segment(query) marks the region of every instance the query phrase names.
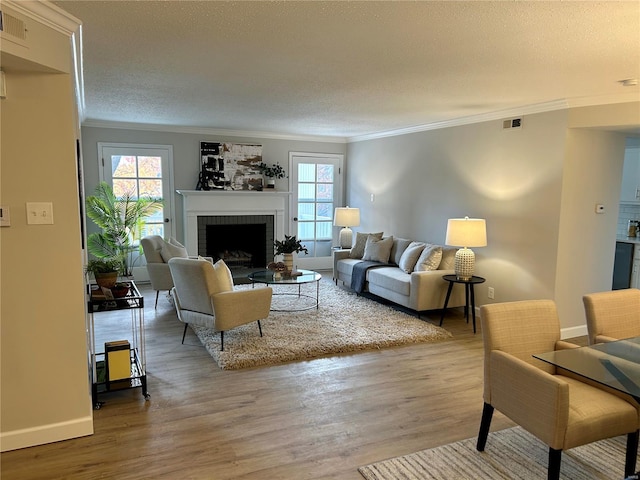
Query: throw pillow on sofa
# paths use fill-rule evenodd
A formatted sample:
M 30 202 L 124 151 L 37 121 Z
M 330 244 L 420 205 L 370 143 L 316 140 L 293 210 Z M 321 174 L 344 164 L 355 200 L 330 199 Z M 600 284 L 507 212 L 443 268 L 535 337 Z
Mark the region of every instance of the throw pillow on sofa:
M 399 238 L 395 237 L 394 240 L 390 255 L 390 262 L 395 263 L 393 264 L 399 265 L 400 261 L 402 255 L 406 249 L 410 244 L 413 241 L 409 239 Z
M 362 259 L 367 240 L 369 236 L 373 236 L 377 240 L 381 240 L 384 232 L 372 233 L 367 233 L 357 232 L 355 242 L 349 253 L 349 258 L 356 259 Z
M 398 266 L 406 273 L 411 273 L 415 267 L 417 261 L 420 256 L 426 245 L 425 243 L 421 242 L 411 242 L 407 248 L 406 248 L 401 257 Z
M 389 262 L 390 253 L 393 245 L 393 237 L 391 236 L 384 238 L 380 240 L 376 240 L 375 237 L 369 236 L 366 242 L 362 260 L 369 261 L 373 261 L 385 263 Z
M 418 272 L 421 271 L 430 271 L 437 270 L 441 262 L 443 253 L 441 246 L 428 244 L 421 253 L 418 259 L 414 268 L 414 271 Z

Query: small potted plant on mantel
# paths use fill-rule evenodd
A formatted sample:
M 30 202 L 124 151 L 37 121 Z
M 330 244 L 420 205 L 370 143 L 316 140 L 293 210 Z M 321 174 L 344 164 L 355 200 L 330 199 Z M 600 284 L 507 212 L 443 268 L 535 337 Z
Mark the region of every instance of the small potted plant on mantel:
M 275 178 L 279 179 L 286 178 L 286 173 L 284 169 L 278 164 L 269 165 L 263 162 L 258 165 L 258 168 L 261 172 L 266 178 L 267 184 L 267 188 L 271 189 L 275 188 Z
M 308 249 L 294 236 L 285 235 L 284 240 L 276 240 L 274 244 L 275 246 L 275 251 L 276 255 L 283 255 L 283 261 L 287 268 L 287 271 L 291 272 L 293 268 L 293 253 L 298 253 L 303 252 L 308 255 Z

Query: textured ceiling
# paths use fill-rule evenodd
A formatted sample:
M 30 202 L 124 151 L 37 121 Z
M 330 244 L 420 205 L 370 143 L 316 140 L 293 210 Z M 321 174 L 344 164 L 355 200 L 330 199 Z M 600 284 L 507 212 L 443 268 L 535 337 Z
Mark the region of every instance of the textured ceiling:
M 640 2 L 448 1 L 335 1 L 222 2 L 218 1 L 68 1 L 52 2 L 83 22 L 85 107 L 85 120 L 206 128 L 293 135 L 318 135 L 351 138 L 551 102 L 565 102 L 571 106 L 640 100 L 640 87 L 623 87 L 618 80 L 640 77 Z

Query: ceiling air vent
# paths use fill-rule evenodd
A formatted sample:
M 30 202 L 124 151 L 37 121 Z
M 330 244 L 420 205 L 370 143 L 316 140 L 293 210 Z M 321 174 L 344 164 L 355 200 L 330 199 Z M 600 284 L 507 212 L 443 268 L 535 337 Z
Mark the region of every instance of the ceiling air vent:
M 522 128 L 522 117 L 518 117 L 516 118 L 509 119 L 503 121 L 503 129 L 518 129 Z
M 12 15 L 2 11 L 0 11 L 0 31 L 8 37 L 13 37 L 13 39 L 17 40 L 21 43 L 25 42 L 27 38 L 27 32 L 26 23 L 22 20 Z

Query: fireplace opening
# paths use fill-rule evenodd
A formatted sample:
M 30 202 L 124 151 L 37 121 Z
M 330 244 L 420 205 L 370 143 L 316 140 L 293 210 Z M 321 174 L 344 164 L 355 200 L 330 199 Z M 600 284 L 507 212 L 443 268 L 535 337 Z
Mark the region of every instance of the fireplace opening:
M 274 239 L 275 219 L 273 215 L 261 215 L 248 214 L 244 215 L 205 215 L 197 217 L 198 233 L 198 255 L 211 257 L 216 261 L 222 258 L 230 269 L 236 284 L 247 282 L 246 277 L 251 272 L 264 269 L 273 258 L 274 250 Z
M 213 257 L 215 261 L 221 258 L 231 269 L 238 268 L 264 268 L 266 264 L 266 246 L 267 228 L 266 224 L 235 224 L 231 225 L 206 225 L 206 255 Z

